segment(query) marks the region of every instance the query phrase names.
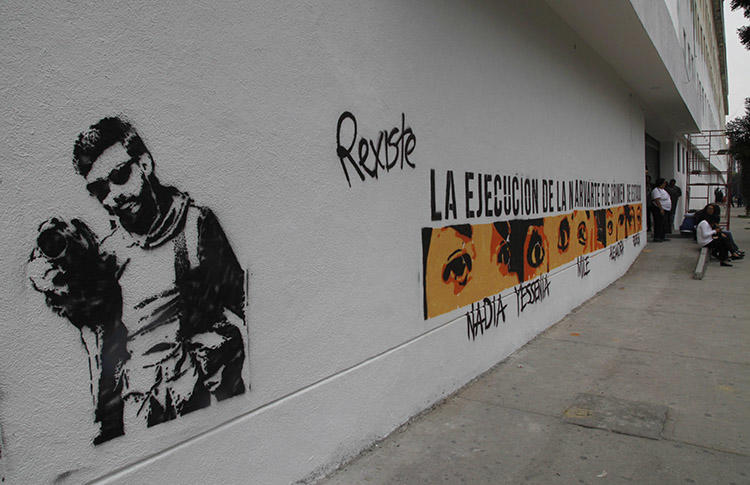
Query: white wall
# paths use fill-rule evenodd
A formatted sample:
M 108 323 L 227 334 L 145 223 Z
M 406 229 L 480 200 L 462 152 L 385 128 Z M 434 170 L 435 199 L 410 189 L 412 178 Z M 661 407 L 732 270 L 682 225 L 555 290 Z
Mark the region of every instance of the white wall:
M 694 28 L 692 11 L 688 0 L 676 3 L 672 0 L 655 1 L 651 0 L 630 0 L 641 21 L 669 72 L 674 84 L 688 108 L 699 130 L 719 129 L 724 126 L 724 108 L 718 104 L 722 101 L 716 97 L 712 88 L 712 82 L 707 65 L 707 53 L 703 52 L 700 35 Z M 709 32 L 705 32 L 705 37 L 711 37 L 710 41 L 715 47 L 715 41 Z
M 196 483 L 288 483 L 354 453 L 497 362 L 625 272 L 642 247 L 625 240 L 625 255 L 611 262 L 606 249 L 591 257 L 591 275 L 580 280 L 574 264 L 551 275 L 551 297 L 474 342 L 466 339 L 464 308 L 426 321 L 422 316 L 420 228 L 430 226 L 429 169 L 464 171 L 642 185 L 644 117 L 624 84 L 541 2 L 255 2 L 130 2 L 126 5 L 10 1 L 1 5 L 0 56 L 3 60 L 0 185 L 0 210 L 3 278 L 0 284 L 0 422 L 3 434 L 0 470 L 8 483 L 78 482 L 98 479 L 122 483 L 190 481 Z M 93 447 L 94 426 L 86 356 L 77 330 L 49 310 L 27 279 L 27 262 L 39 223 L 51 215 L 80 216 L 102 234 L 108 218 L 70 166 L 76 134 L 105 115 L 127 113 L 151 150 L 159 176 L 215 211 L 249 277 L 249 392 L 152 428 L 128 429 L 124 436 Z M 396 170 L 348 187 L 335 151 L 336 122 L 343 111 L 354 112 L 362 135 L 399 125 L 402 112 L 416 135 L 415 169 Z
M 678 140 L 661 142 L 660 147 L 660 169 L 661 177 L 668 181 L 675 178 L 676 185 L 682 190 L 682 194 L 678 200 L 677 206 L 672 209 L 675 211 L 673 231 L 679 232 L 679 228 L 683 220 L 685 212 L 686 194 L 686 173 L 685 162 L 683 162 L 683 157 L 684 143 Z

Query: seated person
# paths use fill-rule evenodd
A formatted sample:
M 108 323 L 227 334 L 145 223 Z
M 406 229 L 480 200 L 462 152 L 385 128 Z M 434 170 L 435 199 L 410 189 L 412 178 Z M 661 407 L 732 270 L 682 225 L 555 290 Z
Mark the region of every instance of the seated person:
M 695 213 L 694 219 L 696 226 L 703 220 L 709 220 L 710 223 L 718 222 L 720 218 L 721 210 L 719 206 L 713 203 L 708 203 L 703 209 L 699 210 Z
M 709 203 L 702 209 L 695 212 L 694 217 L 694 239 L 696 239 L 697 233 L 697 227 L 699 223 L 703 220 L 708 220 L 711 225 L 719 223 L 720 217 L 720 213 L 721 211 L 719 206 L 713 203 Z
M 729 263 L 730 259 L 729 255 L 731 251 L 729 241 L 726 235 L 722 233 L 721 229 L 717 226 L 712 227 L 707 220 L 703 219 L 698 225 L 696 235 L 698 244 L 703 247 L 707 247 L 713 251 L 718 252 L 721 266 L 733 266 Z M 739 259 L 740 255 L 731 254 Z
M 740 259 L 745 256 L 745 251 L 741 250 L 737 245 L 734 240 L 732 233 L 728 230 L 721 230 L 721 234 L 727 238 L 729 245 L 730 251 L 732 254 L 734 259 Z
M 694 219 L 697 225 L 703 220 L 707 220 L 712 227 L 718 227 L 720 220 L 721 209 L 717 204 L 709 203 L 701 210 L 695 213 Z M 740 249 L 735 242 L 732 233 L 728 230 L 722 230 L 721 232 L 727 239 L 729 243 L 729 249 L 735 259 L 739 259 L 745 255 L 745 252 Z

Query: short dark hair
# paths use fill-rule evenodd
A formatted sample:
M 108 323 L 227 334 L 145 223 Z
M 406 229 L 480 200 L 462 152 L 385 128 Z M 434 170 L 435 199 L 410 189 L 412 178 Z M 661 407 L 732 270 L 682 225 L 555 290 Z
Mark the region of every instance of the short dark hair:
M 85 177 L 89 172 L 95 160 L 108 148 L 117 143 L 121 143 L 131 157 L 137 157 L 148 152 L 142 140 L 130 123 L 120 117 L 107 117 L 100 120 L 85 131 L 79 134 L 74 146 L 73 157 L 73 164 L 76 172 Z

